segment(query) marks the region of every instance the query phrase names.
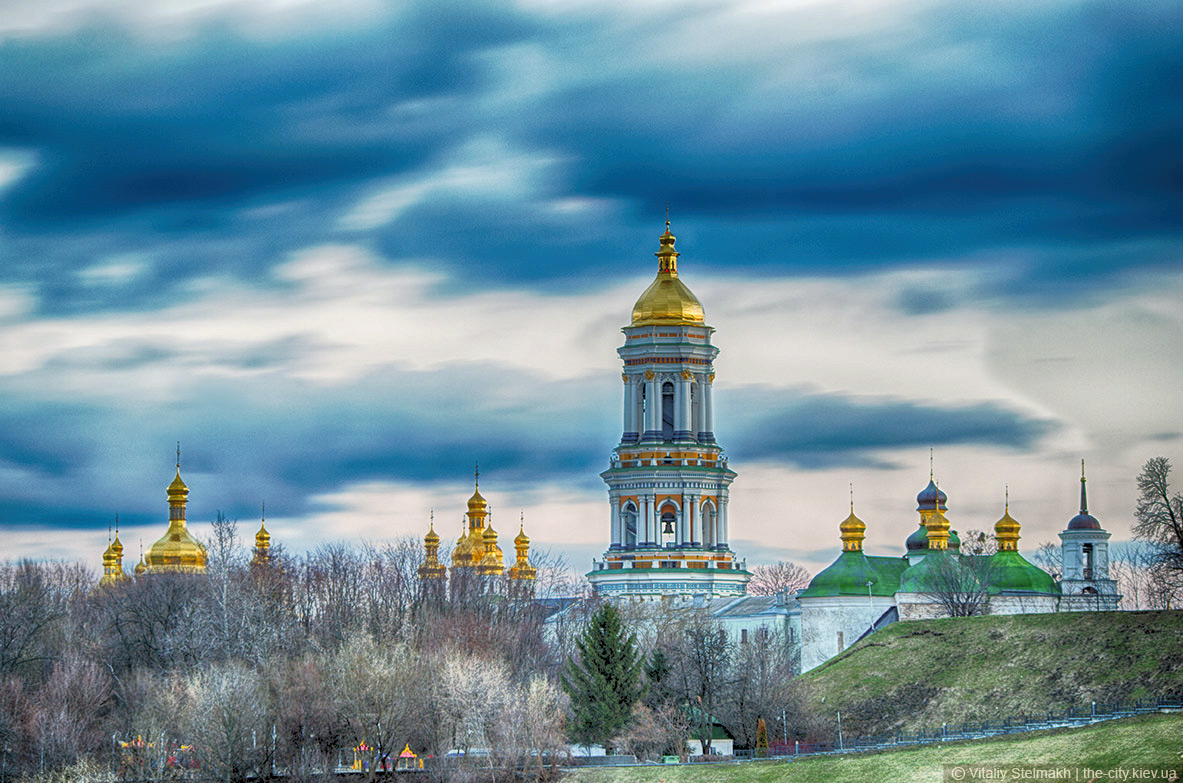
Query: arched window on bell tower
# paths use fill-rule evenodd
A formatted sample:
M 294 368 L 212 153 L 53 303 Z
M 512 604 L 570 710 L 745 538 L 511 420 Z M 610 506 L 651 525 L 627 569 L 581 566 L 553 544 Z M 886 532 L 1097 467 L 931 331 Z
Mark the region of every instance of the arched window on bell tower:
M 674 384 L 667 382 L 662 385 L 661 402 L 661 423 L 662 439 L 666 441 L 672 441 L 674 436 L 675 400 Z
M 716 531 L 715 514 L 715 510 L 713 504 L 709 502 L 702 503 L 700 514 L 702 535 L 702 543 L 704 547 L 709 548 L 716 546 L 719 543 Z
M 637 544 L 637 523 L 638 515 L 636 506 L 630 500 L 625 506 L 621 514 L 623 529 L 623 544 L 626 549 L 635 549 Z

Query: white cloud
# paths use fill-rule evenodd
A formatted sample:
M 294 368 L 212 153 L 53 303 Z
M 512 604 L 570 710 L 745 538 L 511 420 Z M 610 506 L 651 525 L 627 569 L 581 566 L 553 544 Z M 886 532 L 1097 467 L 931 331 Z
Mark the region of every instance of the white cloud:
M 559 159 L 551 155 L 514 149 L 499 137 L 481 136 L 470 140 L 443 160 L 429 166 L 430 173 L 396 177 L 375 185 L 339 221 L 339 227 L 351 231 L 371 230 L 398 220 L 409 208 L 428 200 L 522 201 L 533 199 Z
M 37 159 L 36 155 L 29 151 L 6 148 L 0 148 L 0 196 L 7 189 L 17 182 L 32 169 Z

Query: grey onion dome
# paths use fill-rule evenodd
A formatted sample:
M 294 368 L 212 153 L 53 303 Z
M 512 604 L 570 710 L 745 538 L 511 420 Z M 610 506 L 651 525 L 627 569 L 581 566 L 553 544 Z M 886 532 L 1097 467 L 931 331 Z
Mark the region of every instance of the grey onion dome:
M 1067 530 L 1102 530 L 1101 526 L 1098 520 L 1088 513 L 1087 507 L 1086 484 L 1086 480 L 1084 474 L 1084 465 L 1082 459 L 1081 493 L 1080 512 L 1068 522 Z
M 931 477 L 928 485 L 917 495 L 918 511 L 932 510 L 936 510 L 939 503 L 939 510 L 943 511 L 947 510 L 946 504 L 947 500 L 947 495 L 937 487 L 934 480 Z

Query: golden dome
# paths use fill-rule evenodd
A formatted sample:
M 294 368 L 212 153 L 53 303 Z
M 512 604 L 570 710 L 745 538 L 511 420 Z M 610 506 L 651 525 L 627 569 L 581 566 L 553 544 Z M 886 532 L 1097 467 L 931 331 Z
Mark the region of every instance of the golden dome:
M 656 324 L 677 325 L 704 324 L 704 312 L 701 303 L 689 289 L 678 277 L 676 263 L 679 253 L 674 249 L 675 238 L 670 231 L 668 220 L 665 233 L 660 236 L 660 249 L 655 255 L 660 259 L 657 277 L 636 302 L 633 309 L 632 326 L 652 325 Z
M 861 551 L 865 533 L 866 524 L 855 515 L 852 504 L 850 515 L 840 524 L 840 537 L 843 543 L 843 551 Z
M 530 542 L 529 537 L 524 532 L 524 523 L 523 523 L 519 533 L 514 540 L 515 545 L 518 547 L 528 546 Z
M 928 544 L 929 550 L 944 550 L 948 549 L 950 526 L 950 522 L 939 509 L 935 509 L 927 520 L 926 525 Z
M 170 484 L 167 489 L 168 494 L 170 498 L 175 495 L 183 495 L 187 496 L 189 489 L 182 479 L 179 472 L 179 467 L 178 465 L 175 478 Z
M 176 476 L 167 489 L 170 511 L 170 523 L 167 532 L 149 548 L 144 559 L 147 573 L 180 572 L 205 572 L 208 555 L 205 548 L 187 529 L 185 520 L 188 489 L 180 476 L 178 463 Z
M 497 542 L 497 534 L 490 523 L 484 530 L 482 535 L 484 547 L 484 554 L 478 565 L 482 573 L 495 571 L 499 574 L 503 567 L 503 554 Z
M 1009 515 L 1008 507 L 1003 516 L 994 526 L 999 551 L 1017 551 L 1020 527 L 1020 523 Z
M 433 521 L 429 527 L 429 531 L 425 536 L 424 540 L 426 545 L 433 546 L 439 545 L 440 537 L 434 530 Z
M 452 559 L 453 567 L 464 567 L 473 565 L 472 558 L 474 543 L 472 539 L 476 536 L 471 537 L 465 532 L 463 532 L 452 551 Z
M 269 547 L 271 536 L 269 532 L 265 528 L 265 522 L 261 519 L 261 526 L 255 537 L 256 547 L 260 549 L 265 549 Z
M 486 500 L 479 492 L 479 485 L 468 501 L 467 506 L 470 515 L 476 514 L 480 515 L 487 511 L 488 505 Z

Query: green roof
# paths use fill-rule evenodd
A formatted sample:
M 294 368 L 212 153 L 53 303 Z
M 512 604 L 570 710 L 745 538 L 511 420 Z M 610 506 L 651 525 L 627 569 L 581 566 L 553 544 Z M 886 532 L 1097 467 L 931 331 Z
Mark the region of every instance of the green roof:
M 867 581 L 872 582 L 871 594 L 890 597 L 894 593 L 899 580 L 893 575 L 883 576 L 862 551 L 843 551 L 833 563 L 814 577 L 811 581 L 807 589 L 798 594 L 798 598 L 849 595 L 859 595 L 864 596 L 868 594 Z M 894 558 L 874 558 L 878 560 L 894 560 Z
M 992 586 L 991 593 L 995 594 L 1006 591 L 1030 592 L 1048 594 L 1060 594 L 1060 587 L 1046 571 L 1032 564 L 1015 551 L 1001 551 L 992 556 Z

